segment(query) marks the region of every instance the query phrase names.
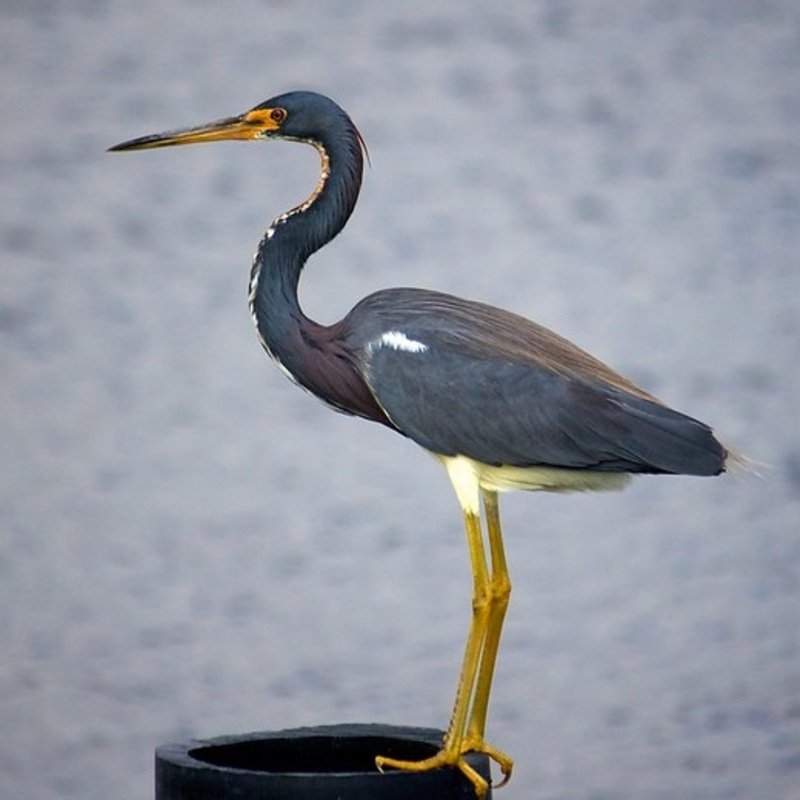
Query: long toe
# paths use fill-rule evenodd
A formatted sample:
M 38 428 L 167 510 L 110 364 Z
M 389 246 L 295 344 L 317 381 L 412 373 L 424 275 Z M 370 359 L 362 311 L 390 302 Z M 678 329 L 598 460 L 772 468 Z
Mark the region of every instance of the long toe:
M 430 758 L 418 761 L 405 761 L 381 756 L 377 756 L 375 760 L 377 769 L 382 773 L 386 768 L 412 772 L 422 772 L 445 767 L 454 767 L 460 770 L 473 786 L 478 800 L 483 800 L 486 796 L 489 786 L 486 780 L 472 767 L 468 764 L 463 754 L 452 753 L 448 750 L 442 749 Z M 504 784 L 508 778 L 504 778 Z
M 494 788 L 500 788 L 506 785 L 510 781 L 512 774 L 514 762 L 507 754 L 486 742 L 483 738 L 467 735 L 462 743 L 461 748 L 462 755 L 468 752 L 477 752 L 485 754 L 498 765 L 503 777 L 500 783 L 496 784 Z

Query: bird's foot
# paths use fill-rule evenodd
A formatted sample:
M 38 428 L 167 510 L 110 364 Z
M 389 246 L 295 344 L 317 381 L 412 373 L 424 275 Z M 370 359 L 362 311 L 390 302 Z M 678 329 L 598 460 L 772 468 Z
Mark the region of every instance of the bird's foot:
M 503 777 L 500 783 L 496 784 L 493 788 L 500 788 L 506 785 L 510 781 L 513 769 L 513 760 L 506 754 L 502 751 L 488 743 L 480 737 L 476 737 L 468 734 L 462 743 L 461 748 L 461 753 L 472 752 L 478 752 L 484 754 L 497 764 Z
M 445 749 L 441 749 L 432 757 L 418 761 L 408 761 L 379 756 L 375 760 L 377 769 L 382 772 L 387 768 L 411 772 L 423 772 L 443 767 L 457 767 L 474 786 L 476 797 L 480 800 L 484 799 L 488 791 L 488 783 L 467 761 L 463 754 Z
M 377 769 L 381 772 L 386 768 L 414 772 L 423 772 L 444 767 L 456 767 L 472 783 L 478 800 L 483 800 L 488 792 L 489 784 L 466 760 L 465 755 L 469 752 L 482 752 L 499 765 L 503 778 L 496 788 L 504 786 L 510 779 L 513 766 L 513 762 L 508 756 L 481 739 L 466 737 L 458 750 L 445 747 L 437 752 L 434 756 L 418 761 L 409 761 L 377 756 L 375 760 Z

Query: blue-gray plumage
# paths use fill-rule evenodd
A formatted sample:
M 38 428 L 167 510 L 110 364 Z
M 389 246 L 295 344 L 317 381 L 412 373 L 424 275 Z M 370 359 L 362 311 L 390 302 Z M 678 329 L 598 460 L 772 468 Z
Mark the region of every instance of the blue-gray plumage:
M 398 430 L 433 452 L 449 456 L 464 455 L 493 465 L 536 466 L 643 473 L 718 474 L 724 467 L 725 451 L 706 425 L 668 408 L 565 340 L 523 318 L 489 306 L 419 289 L 395 289 L 376 293 L 359 303 L 343 322 L 348 346 L 359 354 L 358 368 L 389 420 Z M 418 347 L 379 343 L 386 332 L 400 333 Z
M 510 591 L 498 511 L 497 491 L 511 489 L 559 491 L 618 488 L 634 473 L 714 475 L 724 472 L 729 454 L 706 425 L 668 407 L 562 337 L 517 315 L 441 293 L 407 288 L 380 291 L 364 299 L 339 323 L 325 327 L 304 316 L 298 300 L 298 280 L 308 257 L 338 234 L 354 209 L 361 183 L 365 146 L 349 116 L 330 99 L 312 92 L 293 92 L 275 97 L 240 115 L 198 127 L 144 137 L 119 144 L 111 150 L 133 150 L 226 139 L 288 139 L 313 145 L 321 156 L 320 182 L 306 201 L 275 219 L 259 245 L 250 275 L 249 304 L 263 346 L 291 379 L 338 410 L 375 421 L 403 434 L 438 457 L 447 470 L 463 512 L 474 579 L 473 614 L 453 714 L 440 751 L 418 762 L 376 756 L 377 767 L 421 771 L 447 765 L 458 767 L 482 797 L 489 785 L 463 758 L 468 750 L 482 751 L 496 761 L 507 781 L 513 768 L 510 758 L 484 741 L 486 717 L 500 634 Z

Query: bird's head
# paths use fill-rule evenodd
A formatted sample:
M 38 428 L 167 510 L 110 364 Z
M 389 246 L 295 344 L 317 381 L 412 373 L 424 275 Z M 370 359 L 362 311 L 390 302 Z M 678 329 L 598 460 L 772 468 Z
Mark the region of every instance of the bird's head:
M 355 136 L 363 149 L 364 144 L 359 133 L 347 115 L 334 101 L 318 93 L 306 91 L 295 91 L 274 97 L 237 116 L 226 118 L 195 127 L 179 129 L 133 139 L 108 148 L 112 151 L 138 150 L 196 143 L 226 140 L 252 140 L 276 138 L 322 143 L 345 132 Z

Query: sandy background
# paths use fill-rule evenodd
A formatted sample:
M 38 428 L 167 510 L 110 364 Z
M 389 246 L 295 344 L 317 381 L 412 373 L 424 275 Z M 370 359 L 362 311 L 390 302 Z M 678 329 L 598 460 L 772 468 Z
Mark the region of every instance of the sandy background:
M 7 0 L 0 5 L 2 286 L 0 302 L 0 795 L 12 799 L 142 800 L 152 796 L 152 750 L 161 741 L 350 720 L 446 725 L 468 619 L 470 584 L 459 515 L 444 474 L 431 458 L 380 427 L 333 414 L 288 383 L 260 352 L 245 304 L 250 255 L 269 220 L 304 197 L 316 181 L 316 154 L 291 144 L 230 145 L 112 156 L 103 150 L 122 139 L 237 113 L 281 91 L 308 87 L 330 94 L 349 110 L 369 143 L 373 163 L 355 217 L 343 236 L 311 262 L 303 288 L 305 310 L 324 322 L 339 318 L 363 294 L 389 284 L 435 287 L 510 308 L 561 331 L 677 407 L 714 424 L 721 436 L 768 465 L 761 477 L 641 479 L 624 494 L 580 497 L 509 496 L 503 506 L 515 589 L 497 679 L 489 738 L 517 758 L 516 779 L 498 797 L 576 800 L 797 800 L 800 796 L 800 386 L 800 5 L 794 0 L 556 2 L 169 2 Z

